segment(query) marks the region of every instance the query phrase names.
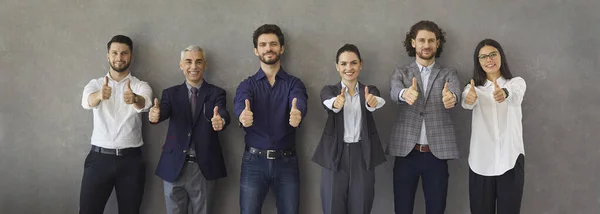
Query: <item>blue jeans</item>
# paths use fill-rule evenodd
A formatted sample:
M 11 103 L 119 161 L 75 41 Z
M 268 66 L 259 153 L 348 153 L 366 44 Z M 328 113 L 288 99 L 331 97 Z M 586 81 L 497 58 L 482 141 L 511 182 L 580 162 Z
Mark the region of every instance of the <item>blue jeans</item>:
M 272 186 L 275 194 L 277 210 L 278 214 L 298 214 L 299 206 L 299 175 L 298 160 L 297 156 L 285 157 L 273 160 L 266 159 L 266 157 L 250 153 L 246 151 L 243 156 L 242 161 L 240 181 L 240 204 L 241 214 L 260 214 L 262 209 L 262 205 L 271 186 Z

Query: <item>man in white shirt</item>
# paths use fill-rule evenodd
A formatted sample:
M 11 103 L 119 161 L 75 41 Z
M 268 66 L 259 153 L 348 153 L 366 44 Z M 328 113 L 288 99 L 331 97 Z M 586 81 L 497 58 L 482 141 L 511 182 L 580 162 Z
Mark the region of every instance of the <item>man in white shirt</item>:
M 84 88 L 82 99 L 82 108 L 93 110 L 94 127 L 91 139 L 92 148 L 85 161 L 80 196 L 80 214 L 102 214 L 107 201 L 114 187 L 118 203 L 119 214 L 138 214 L 142 200 L 145 180 L 145 167 L 141 155 L 141 147 L 143 143 L 141 132 L 142 124 L 140 113 L 148 110 L 151 106 L 152 90 L 148 84 L 131 75 L 129 68 L 132 59 L 133 43 L 129 37 L 121 35 L 116 35 L 107 44 L 108 51 L 107 58 L 111 70 L 104 76 L 97 79 L 92 79 Z

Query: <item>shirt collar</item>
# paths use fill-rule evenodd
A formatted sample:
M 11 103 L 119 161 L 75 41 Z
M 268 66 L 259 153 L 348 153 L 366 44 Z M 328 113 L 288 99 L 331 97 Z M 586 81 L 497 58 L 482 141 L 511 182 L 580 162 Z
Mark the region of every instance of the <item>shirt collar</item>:
M 343 82 L 342 80 L 341 83 L 342 88 L 344 88 L 347 93 L 348 89 L 347 87 Z M 355 89 L 357 93 L 359 89 L 359 83 L 357 82 L 355 86 Z
M 124 80 L 130 79 L 132 75 L 131 76 L 131 72 L 129 72 L 129 74 L 118 83 L 125 81 Z M 110 72 L 109 72 L 104 76 L 106 76 L 111 80 L 115 81 L 116 82 L 116 80 L 115 80 L 110 76 Z
M 508 81 L 502 76 L 500 76 L 497 81 L 498 85 L 503 85 Z M 493 81 L 491 81 L 488 79 L 486 79 L 486 81 L 483 86 L 483 87 L 487 87 L 492 86 L 493 88 Z
M 287 80 L 289 75 L 284 71 L 282 67 L 280 67 L 278 73 L 277 71 L 276 78 Z M 255 75 L 253 75 L 253 77 L 255 80 L 259 80 L 266 77 L 266 75 L 262 69 L 263 68 L 259 68 L 259 69 Z
M 420 72 L 423 72 L 423 67 L 425 67 L 417 62 L 416 63 L 418 67 Z M 430 72 L 435 64 L 435 62 L 432 63 L 432 64 L 426 67 L 426 69 L 427 67 Z
M 186 81 L 185 83 L 187 87 L 188 91 L 190 91 L 193 86 L 191 85 Z M 203 84 L 203 81 L 201 84 L 194 88 L 197 88 L 199 90 Z

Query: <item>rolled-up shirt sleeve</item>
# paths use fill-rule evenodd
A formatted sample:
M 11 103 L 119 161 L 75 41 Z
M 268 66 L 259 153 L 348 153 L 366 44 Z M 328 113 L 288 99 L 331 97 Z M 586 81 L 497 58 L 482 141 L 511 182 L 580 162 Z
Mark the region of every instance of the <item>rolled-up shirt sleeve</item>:
M 152 96 L 153 98 L 153 93 L 151 88 L 148 83 L 143 81 L 139 81 L 136 85 L 136 87 L 132 89 L 134 93 L 138 95 L 143 97 L 145 100 L 145 105 L 143 109 L 138 109 L 134 108 L 138 113 L 143 112 L 147 112 L 152 105 L 153 105 L 153 101 Z
M 95 106 L 90 106 L 88 100 L 88 99 L 91 94 L 96 92 L 100 90 L 99 84 L 96 79 L 94 79 L 90 81 L 84 88 L 82 96 L 82 100 L 81 104 L 84 109 L 89 110 L 93 109 L 97 109 L 99 105 Z

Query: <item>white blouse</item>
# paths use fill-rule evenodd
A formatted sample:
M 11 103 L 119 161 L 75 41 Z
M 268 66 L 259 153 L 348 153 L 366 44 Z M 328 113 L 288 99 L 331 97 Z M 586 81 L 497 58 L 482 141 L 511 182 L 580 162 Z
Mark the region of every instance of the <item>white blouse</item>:
M 524 153 L 524 149 L 522 133 L 522 114 L 521 105 L 526 88 L 526 82 L 520 77 L 515 77 L 509 80 L 500 77 L 497 81 L 498 85 L 502 88 L 506 88 L 508 92 L 508 97 L 501 103 L 496 102 L 493 97 L 494 86 L 493 82 L 488 80 L 483 86 L 477 86 L 475 89 L 478 97 L 473 105 L 466 104 L 466 97 L 471 87 L 469 83 L 462 93 L 462 106 L 466 109 L 472 110 L 472 128 L 470 144 L 469 161 L 469 165 L 472 171 L 480 175 L 487 176 L 494 176 L 501 175 L 513 168 L 519 155 Z

